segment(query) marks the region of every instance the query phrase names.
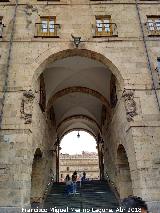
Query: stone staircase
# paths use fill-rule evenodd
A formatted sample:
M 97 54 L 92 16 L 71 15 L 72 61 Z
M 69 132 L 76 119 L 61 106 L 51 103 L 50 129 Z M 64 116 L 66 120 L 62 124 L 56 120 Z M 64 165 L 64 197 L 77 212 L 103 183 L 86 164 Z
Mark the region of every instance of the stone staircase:
M 61 183 L 55 183 L 52 188 L 45 201 L 43 207 L 44 209 L 48 209 L 48 212 L 56 212 L 58 213 L 58 211 L 63 210 L 63 212 L 87 212 L 100 212 L 101 209 L 103 209 L 103 212 L 115 212 L 115 210 L 119 207 L 118 202 L 114 194 L 111 190 L 107 182 L 103 181 L 87 181 L 83 183 L 82 184 L 81 189 L 78 182 L 77 185 L 77 192 L 75 196 L 72 194 L 68 196 L 64 195 L 65 184 Z M 112 209 L 113 211 L 110 210 Z

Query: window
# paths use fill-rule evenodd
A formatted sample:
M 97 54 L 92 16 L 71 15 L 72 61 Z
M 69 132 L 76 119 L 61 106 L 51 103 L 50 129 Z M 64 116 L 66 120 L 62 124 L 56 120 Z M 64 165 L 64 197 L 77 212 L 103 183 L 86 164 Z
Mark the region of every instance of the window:
M 149 35 L 153 35 L 152 36 L 156 35 L 160 35 L 160 16 L 148 16 L 147 19 L 147 26 L 149 33 Z
M 67 170 L 68 173 L 69 171 L 69 167 L 68 166 L 66 170 Z
M 96 19 L 96 35 L 101 36 L 107 35 L 111 35 L 112 33 L 111 21 L 111 17 L 109 16 L 97 16 Z
M 57 37 L 57 30 L 59 26 L 60 25 L 56 24 L 56 17 L 41 17 L 41 22 L 36 24 L 37 28 L 37 35 L 35 36 L 46 37 Z
M 118 33 L 116 24 L 111 22 L 111 16 L 96 16 L 96 22 L 95 35 L 94 37 L 112 36 L 118 36 Z

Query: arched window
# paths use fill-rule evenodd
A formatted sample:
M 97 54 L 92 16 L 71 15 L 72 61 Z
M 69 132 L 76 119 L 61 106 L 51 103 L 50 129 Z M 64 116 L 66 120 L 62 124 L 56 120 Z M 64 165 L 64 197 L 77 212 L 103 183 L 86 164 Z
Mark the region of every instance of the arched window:
M 69 172 L 69 167 L 67 167 L 67 172 Z

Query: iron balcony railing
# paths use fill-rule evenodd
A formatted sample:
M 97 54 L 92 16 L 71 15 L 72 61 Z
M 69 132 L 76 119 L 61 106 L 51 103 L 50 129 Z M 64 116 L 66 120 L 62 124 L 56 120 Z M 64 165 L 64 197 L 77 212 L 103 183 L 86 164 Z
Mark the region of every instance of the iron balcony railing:
M 160 22 L 147 22 L 146 24 L 148 32 L 148 35 L 151 36 L 160 36 Z
M 95 33 L 94 37 L 109 37 L 118 36 L 118 29 L 116 23 L 101 23 L 103 24 L 98 24 L 95 26 L 94 27 L 94 33 Z
M 0 24 L 0 38 L 2 38 L 3 31 L 4 25 L 2 24 Z
M 59 37 L 58 35 L 58 31 L 60 28 L 60 24 L 49 24 L 45 25 L 41 23 L 36 23 L 35 26 L 36 31 L 35 33 L 35 37 Z

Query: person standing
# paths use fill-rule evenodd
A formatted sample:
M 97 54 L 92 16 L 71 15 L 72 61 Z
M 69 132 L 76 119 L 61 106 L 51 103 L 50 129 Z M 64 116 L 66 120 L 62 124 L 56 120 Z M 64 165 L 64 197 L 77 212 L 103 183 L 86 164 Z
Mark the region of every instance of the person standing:
M 84 171 L 83 173 L 82 182 L 85 181 L 86 177 L 86 172 Z
M 72 182 L 70 177 L 68 173 L 65 179 L 66 186 L 65 189 L 65 194 L 69 195 L 71 192 L 71 188 Z
M 77 172 L 75 171 L 72 176 L 72 180 L 73 190 L 74 197 L 76 193 L 76 188 L 77 188 L 76 184 L 77 180 Z

